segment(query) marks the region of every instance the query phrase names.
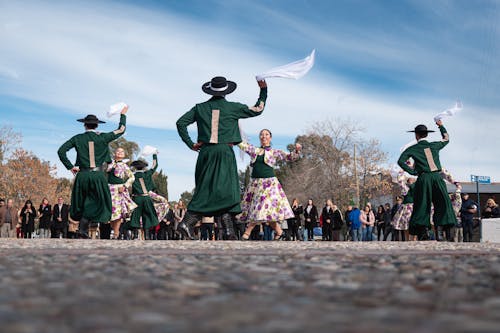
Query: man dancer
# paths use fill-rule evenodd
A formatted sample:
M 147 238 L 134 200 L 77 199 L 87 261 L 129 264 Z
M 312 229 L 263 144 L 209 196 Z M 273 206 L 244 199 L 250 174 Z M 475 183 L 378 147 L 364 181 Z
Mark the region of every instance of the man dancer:
M 193 226 L 205 216 L 214 216 L 220 221 L 225 239 L 236 239 L 233 224 L 233 216 L 241 212 L 240 201 L 240 192 L 236 162 L 232 146 L 242 141 L 238 124 L 239 119 L 262 115 L 267 97 L 267 86 L 264 80 L 258 82 L 260 89 L 259 99 L 253 107 L 234 102 L 228 102 L 224 97 L 236 89 L 236 83 L 228 80 L 223 77 L 214 77 L 211 81 L 203 84 L 202 89 L 205 93 L 213 96 L 210 100 L 196 105 L 176 121 L 178 132 L 184 143 L 191 149 L 199 152 L 195 174 L 195 192 L 185 215 L 178 228 L 185 238 L 193 239 Z M 198 130 L 198 138 L 195 144 L 188 135 L 187 126 L 196 122 Z
M 435 132 L 422 125 L 416 126 L 414 130 L 408 132 L 414 132 L 417 144 L 409 147 L 402 153 L 398 161 L 398 165 L 409 174 L 418 176 L 415 186 L 414 193 L 414 205 L 412 214 L 410 220 L 410 232 L 417 235 L 419 240 L 427 240 L 427 229 L 430 228 L 430 222 L 431 204 L 434 204 L 434 214 L 433 221 L 436 226 L 442 226 L 444 230 L 449 231 L 456 221 L 450 199 L 448 195 L 446 186 L 441 174 L 441 166 L 439 158 L 439 151 L 449 143 L 449 136 L 440 119 L 436 123 L 440 130 L 442 137 L 442 141 L 434 142 L 428 142 L 426 138 L 429 132 Z M 413 168 L 407 165 L 406 161 L 412 157 L 415 163 Z
M 88 238 L 89 223 L 108 223 L 111 217 L 111 197 L 107 181 L 105 163 L 111 162 L 110 154 L 108 144 L 119 137 L 124 134 L 126 126 L 126 114 L 129 106 L 125 106 L 121 112 L 120 123 L 115 131 L 107 133 L 100 133 L 96 131 L 98 124 L 104 122 L 100 120 L 94 115 L 87 115 L 85 118 L 76 120 L 84 123 L 85 132 L 74 136 L 63 144 L 58 151 L 59 157 L 64 166 L 76 176 L 74 182 L 71 196 L 70 215 L 71 219 L 79 221 L 79 233 L 81 238 Z M 67 159 L 67 151 L 73 148 L 77 151 L 75 166 Z

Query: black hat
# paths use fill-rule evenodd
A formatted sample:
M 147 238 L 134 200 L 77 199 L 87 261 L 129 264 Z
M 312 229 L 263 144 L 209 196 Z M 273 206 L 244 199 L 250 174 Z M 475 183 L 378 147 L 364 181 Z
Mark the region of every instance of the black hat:
M 105 123 L 105 122 L 98 119 L 95 115 L 90 114 L 85 117 L 86 118 L 80 119 L 79 119 L 76 121 L 82 122 L 86 124 L 94 124 Z
M 215 96 L 223 96 L 232 93 L 236 89 L 237 85 L 235 82 L 226 80 L 225 77 L 218 76 L 213 78 L 210 82 L 207 82 L 202 85 L 202 90 L 206 93 Z
M 414 130 L 408 131 L 409 132 L 421 133 L 425 133 L 436 132 L 433 130 L 428 130 L 426 126 L 422 124 L 416 126 Z
M 148 165 L 149 164 L 145 161 L 141 160 L 136 160 L 131 163 L 131 167 L 132 167 L 136 169 L 141 170 L 147 167 Z

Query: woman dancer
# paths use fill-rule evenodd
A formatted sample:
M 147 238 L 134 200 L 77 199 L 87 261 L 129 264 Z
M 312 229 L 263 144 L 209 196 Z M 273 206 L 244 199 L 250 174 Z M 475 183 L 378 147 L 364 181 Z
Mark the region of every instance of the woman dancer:
M 122 148 L 117 148 L 114 155 L 114 159 L 107 169 L 108 180 L 112 201 L 112 214 L 110 222 L 113 234 L 111 239 L 118 239 L 120 232 L 120 226 L 123 220 L 131 216 L 132 212 L 137 206 L 137 205 L 131 198 L 128 190 L 132 185 L 135 179 L 134 175 L 127 164 L 123 160 L 125 157 L 125 150 Z
M 282 235 L 282 230 L 278 222 L 295 216 L 286 197 L 281 185 L 276 176 L 273 168 L 279 160 L 283 160 L 292 161 L 298 158 L 301 148 L 300 144 L 295 144 L 295 151 L 291 153 L 286 153 L 283 151 L 271 148 L 272 133 L 267 129 L 262 129 L 259 135 L 261 147 L 256 147 L 244 141 L 237 146 L 251 156 L 251 164 L 253 168 L 250 183 L 247 188 L 243 197 L 242 204 L 242 213 L 240 218 L 242 222 L 248 222 L 247 228 L 242 236 L 242 240 L 248 240 L 253 229 L 259 223 L 267 222 L 275 232 L 274 240 L 280 240 Z
M 415 177 L 408 177 L 402 170 L 397 177 L 397 181 L 401 189 L 401 193 L 403 197 L 403 201 L 401 205 L 395 214 L 393 219 L 392 224 L 396 234 L 396 240 L 401 241 L 408 241 L 410 237 L 409 232 L 409 223 L 410 219 L 413 209 L 413 195 L 415 184 Z

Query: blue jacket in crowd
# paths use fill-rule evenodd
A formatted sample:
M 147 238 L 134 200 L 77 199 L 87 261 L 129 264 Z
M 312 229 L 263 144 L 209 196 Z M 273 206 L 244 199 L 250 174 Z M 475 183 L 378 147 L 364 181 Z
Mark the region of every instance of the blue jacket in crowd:
M 352 222 L 351 227 L 351 229 L 359 229 L 361 226 L 360 215 L 360 211 L 358 208 L 354 208 L 349 214 L 349 218 Z

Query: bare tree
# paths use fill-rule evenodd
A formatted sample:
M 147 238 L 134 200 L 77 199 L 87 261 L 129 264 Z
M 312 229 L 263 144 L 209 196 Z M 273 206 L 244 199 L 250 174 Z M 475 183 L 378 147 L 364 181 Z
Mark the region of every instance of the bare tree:
M 368 200 L 374 196 L 382 194 L 388 191 L 387 171 L 383 166 L 387 158 L 387 154 L 381 151 L 379 142 L 373 139 L 367 140 L 361 137 L 363 129 L 351 120 L 338 119 L 329 119 L 313 124 L 306 134 L 298 136 L 295 141 L 303 145 L 303 158 L 295 163 L 280 164 L 277 174 L 286 191 L 289 198 L 296 197 L 302 202 L 309 198 L 313 198 L 317 202 L 331 198 L 340 206 L 345 206 L 355 197 L 356 189 L 356 183 L 354 175 L 354 168 L 353 149 L 355 144 L 359 149 L 359 156 L 356 160 L 358 171 L 358 178 L 360 186 L 360 194 L 363 200 Z

